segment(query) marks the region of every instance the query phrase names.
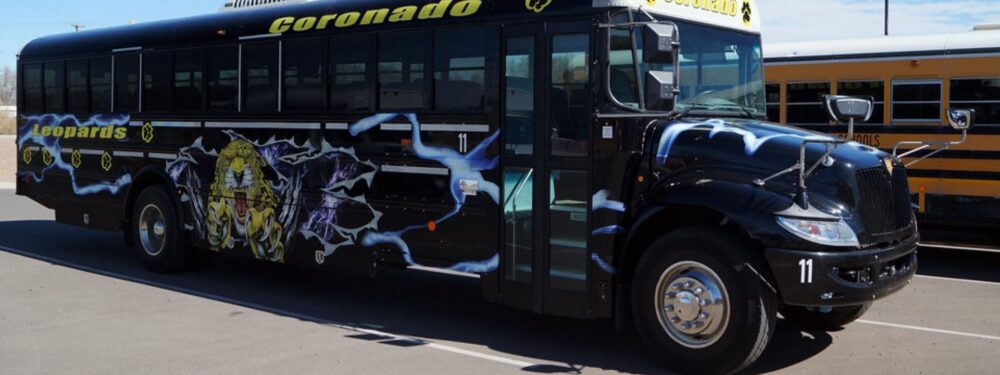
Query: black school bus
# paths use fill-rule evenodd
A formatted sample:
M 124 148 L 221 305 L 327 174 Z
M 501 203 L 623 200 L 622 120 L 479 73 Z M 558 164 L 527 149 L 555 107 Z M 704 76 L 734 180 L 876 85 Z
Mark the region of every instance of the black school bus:
M 672 369 L 697 373 L 729 373 L 753 364 L 773 334 L 778 310 L 793 321 L 825 328 L 842 326 L 860 317 L 872 302 L 902 289 L 916 270 L 916 234 L 903 165 L 879 150 L 818 133 L 766 123 L 759 12 L 754 1 L 630 1 L 347 0 L 309 2 L 46 37 L 30 42 L 19 56 L 18 192 L 54 210 L 58 222 L 123 233 L 151 271 L 174 272 L 213 252 L 245 254 L 264 261 L 368 273 L 420 265 L 480 275 L 485 300 L 555 316 L 613 320 L 621 330 L 636 329 L 650 351 Z M 856 106 L 846 105 L 838 116 L 859 117 Z

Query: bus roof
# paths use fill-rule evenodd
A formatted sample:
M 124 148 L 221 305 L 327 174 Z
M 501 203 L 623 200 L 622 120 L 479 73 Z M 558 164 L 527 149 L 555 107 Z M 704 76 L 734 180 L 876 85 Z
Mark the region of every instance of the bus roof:
M 20 61 L 33 61 L 108 53 L 113 51 L 162 48 L 214 43 L 234 42 L 244 39 L 278 33 L 302 34 L 334 31 L 340 29 L 354 31 L 387 26 L 398 27 L 455 23 L 473 23 L 491 19 L 524 19 L 528 17 L 555 17 L 596 13 L 598 9 L 616 7 L 642 9 L 658 15 L 704 23 L 759 34 L 759 16 L 752 0 L 719 0 L 695 7 L 688 0 L 595 0 L 591 1 L 534 0 L 325 0 L 304 2 L 240 11 L 230 11 L 178 19 L 151 22 L 48 36 L 33 40 L 24 47 L 19 55 Z M 715 8 L 709 9 L 707 4 L 714 4 Z
M 765 45 L 765 62 L 771 64 L 805 62 L 816 62 L 840 60 L 877 59 L 896 59 L 938 57 L 977 54 L 1000 54 L 1000 30 L 990 30 L 945 34 L 880 37 L 849 39 L 779 43 L 772 43 Z

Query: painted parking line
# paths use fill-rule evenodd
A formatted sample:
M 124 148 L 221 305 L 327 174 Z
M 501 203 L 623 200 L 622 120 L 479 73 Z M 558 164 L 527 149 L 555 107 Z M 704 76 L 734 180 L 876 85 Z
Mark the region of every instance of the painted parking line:
M 436 343 L 417 338 L 402 336 L 376 330 L 365 328 L 308 315 L 240 300 L 228 297 L 138 278 L 122 274 L 71 263 L 54 258 L 36 254 L 6 246 L 0 245 L 0 251 L 2 251 L 68 268 L 128 281 L 139 284 L 217 301 L 273 314 L 311 322 L 347 331 L 383 337 L 387 340 L 403 341 L 424 347 L 456 354 L 524 368 L 529 368 L 537 366 L 536 364 L 519 360 Z
M 1000 343 L 1000 336 L 994 336 L 971 333 L 947 330 L 924 327 L 891 323 L 866 320 L 857 320 L 856 323 L 903 329 L 925 332 L 975 338 Z
M 921 275 L 917 275 L 913 277 L 915 278 L 922 279 L 937 280 L 953 282 L 957 282 L 975 284 L 983 285 L 1000 286 L 1000 282 L 995 282 L 975 280 L 971 280 L 952 278 L 935 276 Z

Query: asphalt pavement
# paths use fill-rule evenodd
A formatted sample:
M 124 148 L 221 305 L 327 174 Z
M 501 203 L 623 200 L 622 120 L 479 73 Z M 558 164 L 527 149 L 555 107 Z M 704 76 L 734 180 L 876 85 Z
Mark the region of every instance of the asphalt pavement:
M 636 338 L 616 335 L 610 322 L 551 318 L 483 303 L 476 278 L 418 271 L 390 272 L 371 279 L 259 262 L 236 257 L 216 257 L 210 266 L 177 276 L 148 273 L 125 246 L 120 234 L 90 231 L 53 223 L 53 213 L 9 190 L 0 190 L 0 374 L 259 374 L 392 374 L 551 373 L 556 374 L 663 373 L 644 353 Z M 1000 254 L 921 249 L 920 275 L 903 291 L 876 304 L 863 320 L 837 332 L 811 331 L 780 321 L 774 341 L 751 372 L 801 374 L 878 373 L 882 374 L 995 373 L 1000 363 Z

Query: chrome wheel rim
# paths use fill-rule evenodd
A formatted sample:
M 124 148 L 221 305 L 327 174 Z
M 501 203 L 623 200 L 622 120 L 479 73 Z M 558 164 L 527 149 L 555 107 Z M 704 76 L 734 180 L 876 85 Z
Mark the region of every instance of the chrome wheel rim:
M 699 349 L 710 346 L 718 341 L 724 334 L 728 326 L 730 311 L 730 302 L 728 293 L 724 284 L 716 273 L 702 263 L 691 261 L 685 261 L 674 264 L 664 271 L 659 280 L 656 289 L 655 310 L 662 328 L 677 343 L 688 348 Z
M 149 255 L 155 257 L 162 253 L 165 244 L 166 232 L 166 228 L 162 213 L 159 208 L 154 205 L 149 205 L 144 207 L 140 215 L 139 222 L 139 238 L 144 251 Z

